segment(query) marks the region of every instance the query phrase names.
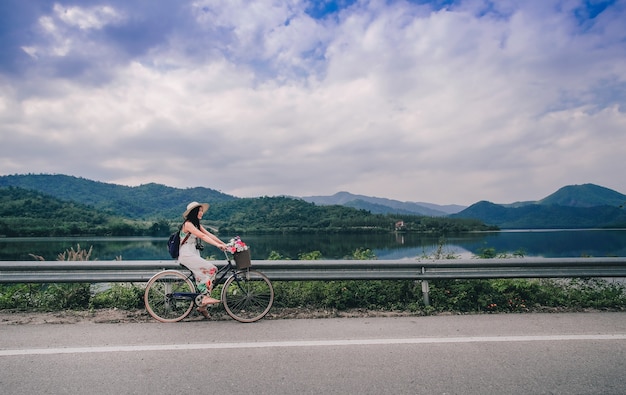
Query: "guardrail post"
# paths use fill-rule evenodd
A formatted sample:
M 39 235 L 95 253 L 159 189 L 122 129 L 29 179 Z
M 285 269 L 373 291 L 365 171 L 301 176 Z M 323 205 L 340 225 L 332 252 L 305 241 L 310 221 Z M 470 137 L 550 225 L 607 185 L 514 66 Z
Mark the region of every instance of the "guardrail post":
M 422 280 L 422 285 L 421 283 L 422 288 L 424 305 L 427 306 L 431 305 L 430 304 L 429 299 L 429 284 L 428 280 Z

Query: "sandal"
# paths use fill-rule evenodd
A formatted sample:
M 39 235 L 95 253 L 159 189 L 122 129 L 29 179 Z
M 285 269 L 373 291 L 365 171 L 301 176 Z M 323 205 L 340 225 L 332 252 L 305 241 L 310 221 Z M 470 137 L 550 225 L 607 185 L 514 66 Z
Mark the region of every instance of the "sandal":
M 204 316 L 205 319 L 209 319 L 210 317 L 210 316 L 206 307 L 199 307 L 195 309 L 197 310 L 196 311 Z
M 202 306 L 217 304 L 221 302 L 219 299 L 216 299 L 208 296 L 204 296 L 202 300 Z

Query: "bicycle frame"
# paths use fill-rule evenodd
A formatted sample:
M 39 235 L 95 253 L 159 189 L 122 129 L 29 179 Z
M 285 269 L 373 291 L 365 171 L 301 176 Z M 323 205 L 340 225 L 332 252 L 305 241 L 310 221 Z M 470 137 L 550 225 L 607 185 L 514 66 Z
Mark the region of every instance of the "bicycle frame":
M 227 264 L 218 269 L 214 283 L 215 286 L 219 285 L 224 283 L 226 279 L 237 274 L 238 270 L 232 263 L 231 259 L 225 251 L 224 252 Z M 195 278 L 192 271 L 188 268 L 182 264 L 179 265 L 189 272 L 189 275 L 186 277 L 194 284 L 194 288 L 196 288 L 196 293 L 173 293 L 169 296 L 173 299 L 182 300 L 195 300 L 201 293 L 197 292 L 197 287 L 196 283 Z

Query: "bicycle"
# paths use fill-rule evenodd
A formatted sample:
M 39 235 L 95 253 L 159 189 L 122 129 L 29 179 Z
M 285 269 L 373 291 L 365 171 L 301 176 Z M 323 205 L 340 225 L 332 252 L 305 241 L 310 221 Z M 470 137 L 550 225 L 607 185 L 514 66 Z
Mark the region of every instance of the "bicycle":
M 216 286 L 222 286 L 221 293 L 221 301 L 225 310 L 228 315 L 239 322 L 248 323 L 258 321 L 266 315 L 272 306 L 274 298 L 274 291 L 270 280 L 262 273 L 251 269 L 249 264 L 237 266 L 237 259 L 234 266 L 228 253 L 225 250 L 226 264 L 217 270 L 215 282 Z M 200 305 L 203 295 L 197 290 L 195 279 L 191 271 L 181 264 L 184 269 L 188 270 L 189 274 L 173 269 L 164 270 L 154 275 L 147 283 L 144 295 L 144 303 L 149 314 L 158 321 L 167 323 L 181 321 L 191 313 L 194 307 Z

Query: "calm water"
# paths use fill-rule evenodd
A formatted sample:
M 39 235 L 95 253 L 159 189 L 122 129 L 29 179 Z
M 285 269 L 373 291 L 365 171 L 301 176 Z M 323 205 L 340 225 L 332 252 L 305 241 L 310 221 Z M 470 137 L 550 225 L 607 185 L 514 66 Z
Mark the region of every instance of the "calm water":
M 530 231 L 507 231 L 463 234 L 445 239 L 444 252 L 467 258 L 478 255 L 483 248 L 493 248 L 498 253 L 513 253 L 521 250 L 527 257 L 584 257 L 626 256 L 626 230 L 557 230 L 553 231 L 534 230 Z M 243 236 L 244 240 L 250 245 L 253 259 L 266 259 L 272 250 L 287 258 L 298 259 L 298 254 L 319 250 L 325 259 L 340 259 L 350 255 L 358 248 L 370 248 L 379 259 L 413 259 L 431 254 L 439 247 L 439 237 L 411 234 L 391 234 L 387 235 L 283 235 Z M 91 259 L 112 260 L 119 256 L 126 260 L 170 260 L 166 247 L 166 238 L 0 238 L 0 260 L 34 260 L 29 254 L 41 255 L 47 260 L 56 260 L 58 254 L 70 248 L 76 249 L 78 245 L 85 250 L 93 246 Z M 220 255 L 220 251 L 212 247 L 206 247 L 205 255 Z

